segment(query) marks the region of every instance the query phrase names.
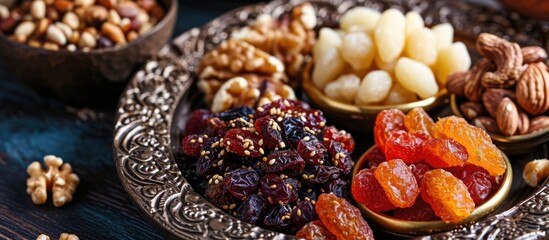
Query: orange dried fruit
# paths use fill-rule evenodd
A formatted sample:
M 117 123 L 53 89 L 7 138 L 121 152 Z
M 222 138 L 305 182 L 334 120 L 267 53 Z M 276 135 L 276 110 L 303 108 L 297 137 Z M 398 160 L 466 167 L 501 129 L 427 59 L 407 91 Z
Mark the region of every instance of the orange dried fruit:
M 437 138 L 426 141 L 423 146 L 423 156 L 425 161 L 431 166 L 435 168 L 445 168 L 459 166 L 463 166 L 467 160 L 469 156 L 466 148 L 458 142 L 452 139 L 446 138 Z
M 342 198 L 340 198 L 333 194 L 325 194 L 327 193 L 319 195 L 315 208 L 320 219 L 326 228 L 340 240 L 353 239 L 359 240 L 364 239 L 374 239 L 372 231 L 367 222 L 363 218 L 358 208 L 357 208 Z
M 336 240 L 336 237 L 330 232 L 325 227 L 320 220 L 316 220 L 311 222 L 310 222 L 305 225 L 297 232 L 296 237 L 301 238 L 303 238 L 309 240 Z
M 391 132 L 385 144 L 385 155 L 386 159 L 401 159 L 407 164 L 417 163 L 423 159 L 423 156 L 421 155 L 423 142 L 425 141 L 422 137 L 418 137 L 416 133 L 410 133 L 403 130 L 397 130 Z M 417 133 L 424 133 L 423 131 Z
M 409 132 L 422 131 L 427 132 L 432 138 L 434 135 L 435 123 L 429 115 L 421 108 L 415 108 L 407 113 L 404 119 L 404 124 L 406 128 Z
M 376 179 L 384 190 L 385 194 L 391 203 L 398 207 L 403 208 L 411 207 L 414 203 L 420 191 L 416 179 L 411 171 L 405 163 L 400 159 L 395 159 L 380 163 L 374 173 Z
M 472 213 L 475 208 L 475 204 L 468 191 L 467 187 L 464 183 L 449 172 L 442 169 L 435 169 L 427 172 L 424 176 L 421 186 L 421 193 L 424 200 L 430 204 L 435 214 L 443 220 L 453 222 L 462 220 L 468 217 Z
M 389 136 L 390 132 L 397 130 L 406 130 L 404 124 L 404 120 L 405 116 L 403 112 L 397 109 L 390 109 L 388 110 L 384 110 L 379 113 L 376 118 L 374 129 L 374 139 L 377 146 L 383 151 L 385 151 L 385 143 Z
M 498 176 L 504 173 L 506 169 L 506 165 L 500 150 L 493 144 L 488 134 L 483 130 L 468 124 L 465 119 L 459 118 L 455 116 L 450 116 L 439 120 L 435 125 L 435 137 L 440 138 L 451 138 L 458 142 L 466 148 L 469 155 L 467 162 L 483 168 L 489 172 L 491 176 Z

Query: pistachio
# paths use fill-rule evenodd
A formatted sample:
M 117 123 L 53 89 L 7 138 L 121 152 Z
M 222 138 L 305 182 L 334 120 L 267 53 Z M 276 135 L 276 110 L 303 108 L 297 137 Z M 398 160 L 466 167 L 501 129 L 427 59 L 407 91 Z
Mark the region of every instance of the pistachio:
M 67 40 L 64 34 L 58 27 L 54 25 L 50 25 L 47 30 L 46 35 L 46 39 L 61 46 L 62 46 L 66 44 Z
M 76 30 L 78 29 L 80 25 L 80 21 L 77 15 L 73 12 L 67 12 L 64 16 L 62 20 L 63 20 L 63 22 L 74 30 Z
M 44 1 L 42 0 L 34 0 L 31 5 L 31 9 L 30 10 L 33 18 L 38 19 L 44 18 L 46 15 L 46 5 Z
M 96 45 L 96 39 L 91 33 L 87 32 L 83 32 L 80 37 L 79 46 L 81 48 L 94 48 Z
M 101 32 L 107 37 L 117 44 L 122 45 L 126 44 L 126 41 L 124 33 L 118 26 L 108 22 L 106 22 L 102 25 L 101 30 Z
M 27 38 L 28 37 L 34 32 L 35 28 L 36 27 L 34 23 L 30 21 L 25 21 L 18 25 L 15 29 L 14 34 L 17 35 Z

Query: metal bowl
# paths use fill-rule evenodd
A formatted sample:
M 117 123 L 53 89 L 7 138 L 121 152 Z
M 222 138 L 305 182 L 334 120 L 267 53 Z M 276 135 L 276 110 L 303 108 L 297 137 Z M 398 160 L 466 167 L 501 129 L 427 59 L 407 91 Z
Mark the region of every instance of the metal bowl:
M 407 112 L 415 108 L 422 108 L 428 112 L 441 106 L 448 103 L 449 94 L 445 88 L 441 89 L 435 96 L 425 99 L 413 102 L 400 104 L 388 105 L 367 105 L 361 106 L 340 102 L 327 97 L 320 89 L 315 86 L 311 79 L 313 63 L 312 61 L 307 64 L 303 73 L 302 82 L 302 89 L 313 106 L 323 111 L 330 122 L 334 123 L 343 128 L 363 132 L 371 132 L 373 128 L 377 114 L 382 110 L 391 109 L 398 109 L 404 112 Z
M 385 214 L 373 211 L 369 209 L 355 200 L 355 203 L 370 222 L 374 223 L 380 228 L 386 231 L 399 234 L 408 235 L 429 234 L 444 231 L 471 224 L 487 216 L 493 212 L 503 203 L 510 191 L 513 180 L 513 173 L 510 161 L 505 154 L 502 153 L 507 167 L 507 169 L 503 176 L 503 179 L 500 188 L 491 198 L 481 205 L 477 207 L 467 218 L 458 222 L 447 222 L 442 220 L 432 221 L 412 221 L 404 220 L 385 215 Z M 376 146 L 374 145 L 363 154 L 357 162 L 352 174 L 354 180 L 359 171 L 363 169 L 367 162 L 365 158 L 368 153 L 373 150 Z
M 527 153 L 535 149 L 540 145 L 546 143 L 549 139 L 549 127 L 545 129 L 540 131 L 522 135 L 508 136 L 487 132 L 496 146 L 508 154 L 522 154 Z M 451 94 L 450 99 L 450 103 L 451 109 L 454 114 L 459 117 L 464 118 L 464 117 L 459 108 L 459 104 L 464 99 L 458 98 L 455 94 Z
M 67 51 L 52 51 L 40 48 L 34 48 L 22 43 L 13 41 L 0 31 L 0 59 L 3 63 L 7 71 L 11 73 L 15 79 L 43 94 L 55 97 L 74 105 L 98 106 L 115 101 L 129 78 L 143 63 L 154 56 L 166 43 L 172 34 L 176 18 L 178 1 L 174 0 L 160 0 L 159 2 L 165 9 L 165 16 L 153 27 L 143 35 L 124 46 L 93 50 L 89 52 L 77 51 L 73 52 Z

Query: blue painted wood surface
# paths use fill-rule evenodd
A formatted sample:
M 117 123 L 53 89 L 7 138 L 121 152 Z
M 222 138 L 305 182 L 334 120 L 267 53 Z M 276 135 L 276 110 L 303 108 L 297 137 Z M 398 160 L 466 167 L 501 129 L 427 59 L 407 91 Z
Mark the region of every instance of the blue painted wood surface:
M 133 204 L 121 184 L 115 171 L 111 146 L 114 111 L 117 103 L 114 102 L 100 110 L 75 109 L 53 99 L 36 94 L 31 90 L 13 81 L 0 65 L 0 239 L 34 239 L 43 232 L 56 240 L 62 232 L 76 233 L 81 239 L 158 239 L 168 236 L 150 222 Z M 62 158 L 73 166 L 74 170 L 82 179 L 72 202 L 60 208 L 54 207 L 50 200 L 44 205 L 38 206 L 33 204 L 30 197 L 26 192 L 27 166 L 34 161 L 42 161 L 43 155 L 53 154 Z M 174 37 L 192 27 L 199 26 L 222 13 L 243 4 L 250 4 L 251 0 L 242 0 L 229 2 L 216 0 L 200 3 L 180 2 L 181 6 L 178 16 L 178 23 L 174 32 Z

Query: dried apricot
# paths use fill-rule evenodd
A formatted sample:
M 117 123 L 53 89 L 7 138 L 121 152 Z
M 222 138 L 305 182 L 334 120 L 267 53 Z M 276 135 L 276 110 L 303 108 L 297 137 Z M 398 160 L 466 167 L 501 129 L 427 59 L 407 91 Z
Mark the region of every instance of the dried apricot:
M 458 221 L 464 219 L 469 216 L 476 206 L 468 191 L 467 187 L 464 183 L 449 172 L 442 169 L 435 169 L 427 172 L 424 176 L 421 187 L 421 193 L 424 200 L 431 205 L 435 214 L 443 220 L 446 221 Z
M 385 194 L 391 203 L 398 207 L 403 208 L 411 207 L 414 203 L 420 191 L 416 179 L 406 164 L 400 159 L 394 159 L 382 163 L 378 166 L 374 173 L 376 179 L 384 190 Z
M 385 151 L 385 143 L 389 136 L 390 132 L 397 130 L 405 130 L 404 121 L 405 116 L 403 112 L 397 109 L 390 109 L 388 110 L 384 110 L 379 113 L 376 118 L 374 129 L 374 139 L 376 144 L 381 150 Z
M 361 170 L 352 180 L 352 194 L 355 200 L 360 203 L 367 207 L 368 209 L 379 212 L 383 212 L 397 208 L 389 200 L 385 194 L 384 190 L 375 178 L 374 173 L 377 167 L 373 167 L 373 168 Z
M 358 208 L 357 208 L 347 201 L 332 194 L 321 194 L 318 198 L 315 208 L 320 219 L 326 228 L 340 240 L 349 239 L 374 239 L 372 231 L 367 222 L 363 218 Z
M 304 226 L 297 232 L 296 237 L 301 238 L 303 238 L 309 240 L 335 240 L 337 239 L 335 235 L 334 235 L 330 232 L 325 227 L 320 220 L 316 220 L 308 223 Z
M 435 124 L 431 117 L 421 108 L 415 108 L 413 109 L 407 113 L 404 119 L 404 124 L 406 128 L 409 132 L 422 131 L 428 133 L 431 137 L 434 136 L 434 132 Z
M 467 162 L 481 167 L 487 170 L 491 176 L 497 176 L 503 174 L 506 169 L 506 165 L 500 150 L 493 144 L 488 134 L 482 129 L 469 125 L 466 120 L 455 116 L 450 116 L 439 120 L 435 125 L 435 137 L 442 138 L 452 138 L 461 144 L 466 148 L 469 155 Z
M 467 160 L 469 156 L 466 148 L 458 142 L 452 139 L 444 138 L 437 138 L 426 141 L 423 146 L 423 156 L 425 161 L 431 166 L 435 168 L 444 168 L 458 166 L 463 166 Z
M 391 132 L 385 144 L 385 155 L 386 159 L 400 159 L 407 164 L 415 163 L 421 161 L 423 157 L 421 156 L 422 147 L 424 140 L 415 136 L 415 135 L 407 132 L 403 130 L 397 130 Z

